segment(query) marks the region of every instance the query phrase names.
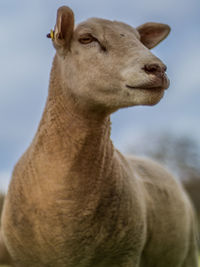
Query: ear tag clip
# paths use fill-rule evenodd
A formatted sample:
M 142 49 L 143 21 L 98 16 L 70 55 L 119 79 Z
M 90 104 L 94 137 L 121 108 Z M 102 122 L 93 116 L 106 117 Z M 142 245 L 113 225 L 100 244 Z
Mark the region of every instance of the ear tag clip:
M 52 38 L 50 39 L 54 40 L 54 31 L 52 29 L 48 35 L 47 33 L 47 38 Z

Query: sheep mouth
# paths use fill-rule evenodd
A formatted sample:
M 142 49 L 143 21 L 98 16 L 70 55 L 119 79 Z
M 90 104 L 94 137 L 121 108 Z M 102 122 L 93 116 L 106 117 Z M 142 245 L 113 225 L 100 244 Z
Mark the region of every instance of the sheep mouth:
M 140 90 L 141 88 L 141 90 L 156 91 L 166 90 L 168 87 L 167 88 L 164 86 L 151 87 L 145 86 L 134 86 L 126 85 L 126 87 L 132 90 L 136 89 Z
M 155 80 L 151 82 L 142 84 L 140 85 L 133 86 L 128 84 L 126 84 L 126 87 L 132 90 L 136 89 L 139 90 L 156 91 L 159 91 L 168 89 L 168 88 L 170 84 L 170 82 L 168 78 L 166 77 L 168 76 L 164 76 L 161 80 Z

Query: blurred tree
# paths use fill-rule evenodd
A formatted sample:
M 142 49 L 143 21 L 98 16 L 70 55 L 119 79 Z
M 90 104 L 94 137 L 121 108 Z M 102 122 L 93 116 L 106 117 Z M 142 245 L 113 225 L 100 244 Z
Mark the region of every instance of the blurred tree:
M 151 157 L 165 165 L 174 172 L 175 172 L 178 177 L 182 180 L 189 179 L 188 175 L 193 175 L 195 172 L 195 178 L 198 172 L 200 179 L 200 148 L 198 144 L 192 138 L 183 136 L 179 137 L 173 135 L 169 133 L 164 133 L 159 135 L 153 134 L 146 136 L 142 137 L 137 143 L 138 144 L 128 148 L 128 152 L 132 152 L 137 153 Z

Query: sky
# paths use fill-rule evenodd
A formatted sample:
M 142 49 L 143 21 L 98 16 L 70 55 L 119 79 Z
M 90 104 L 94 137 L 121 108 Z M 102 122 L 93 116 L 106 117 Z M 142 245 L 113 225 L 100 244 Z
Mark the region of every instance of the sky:
M 112 117 L 112 139 L 116 147 L 125 152 L 133 142 L 142 142 L 142 137 L 152 136 L 164 132 L 169 132 L 178 136 L 188 135 L 200 144 L 200 78 L 199 71 L 200 53 L 199 49 L 200 39 L 200 14 L 200 0 L 117 0 L 65 0 L 42 0 L 29 1 L 25 0 L 0 0 L 0 7 L 0 117 L 0 187 L 6 191 L 14 165 L 30 143 L 36 131 L 44 106 L 47 95 L 50 68 L 55 51 L 46 35 L 54 26 L 58 7 L 64 5 L 71 7 L 75 14 L 76 24 L 90 17 L 98 17 L 125 22 L 135 27 L 149 21 L 162 22 L 170 25 L 172 30 L 168 38 L 151 51 L 168 66 L 168 74 L 171 84 L 164 97 L 158 105 L 151 107 L 134 107 L 118 111 Z

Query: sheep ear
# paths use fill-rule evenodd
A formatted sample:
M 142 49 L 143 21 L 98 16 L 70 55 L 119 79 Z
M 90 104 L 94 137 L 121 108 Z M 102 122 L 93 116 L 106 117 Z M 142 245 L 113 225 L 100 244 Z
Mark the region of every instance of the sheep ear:
M 53 40 L 53 43 L 57 51 L 62 53 L 65 51 L 70 49 L 71 40 L 73 35 L 74 27 L 74 14 L 72 10 L 68 7 L 67 6 L 63 6 L 59 8 L 57 12 L 57 18 L 52 40 Z
M 150 49 L 154 47 L 167 37 L 170 31 L 170 27 L 168 25 L 159 23 L 154 23 L 150 22 L 152 23 L 146 23 L 138 27 L 137 28 L 138 31 L 140 35 L 141 39 L 140 39 L 143 44 L 148 48 Z

